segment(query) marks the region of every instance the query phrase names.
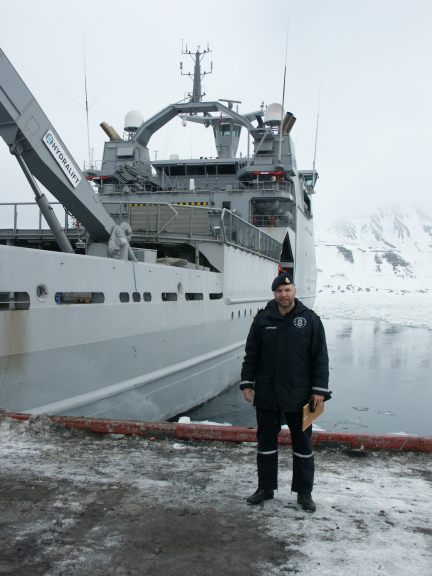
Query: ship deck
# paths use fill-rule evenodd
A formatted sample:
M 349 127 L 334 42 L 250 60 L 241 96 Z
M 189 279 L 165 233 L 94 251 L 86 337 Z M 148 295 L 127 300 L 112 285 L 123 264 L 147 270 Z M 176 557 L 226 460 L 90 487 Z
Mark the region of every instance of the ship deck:
M 43 417 L 18 422 L 4 416 L 0 418 L 0 541 L 0 574 L 27 576 L 142 575 L 269 575 L 302 574 L 310 576 L 375 575 L 407 576 L 431 573 L 432 561 L 430 503 L 432 499 L 432 465 L 430 452 L 356 450 L 346 446 L 316 447 L 316 514 L 307 514 L 298 508 L 290 491 L 290 447 L 282 446 L 280 484 L 275 500 L 253 507 L 247 505 L 244 498 L 256 488 L 255 446 L 252 442 L 229 443 L 177 439 L 163 434 L 163 427 L 142 436 L 106 433 L 102 434 L 64 428 Z

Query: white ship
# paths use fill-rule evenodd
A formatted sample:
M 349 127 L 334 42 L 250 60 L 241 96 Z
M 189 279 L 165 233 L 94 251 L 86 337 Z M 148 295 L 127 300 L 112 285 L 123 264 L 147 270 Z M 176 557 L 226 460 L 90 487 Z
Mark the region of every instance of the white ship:
M 201 90 L 201 60 L 207 51 L 185 52 L 194 59 L 193 90 L 186 101 L 170 105 L 145 122 L 138 112 L 127 113 L 123 138 L 107 123 L 101 125 L 108 136 L 100 169 L 81 171 L 38 103 L 0 49 L 0 133 L 26 175 L 41 214 L 39 228 L 20 227 L 20 203 L 3 203 L 0 208 L 13 206 L 14 220 L 0 231 L 0 408 L 12 411 L 144 420 L 164 420 L 210 399 L 238 380 L 246 335 L 256 310 L 272 297 L 270 285 L 280 266 L 294 273 L 299 298 L 311 307 L 317 289 L 311 200 L 317 173 L 297 170 L 290 133 L 296 118 L 276 103 L 242 115 L 235 100 L 203 101 Z M 154 133 L 178 115 L 186 122 L 198 122 L 213 130 L 217 154 L 216 158 L 150 160 L 148 143 Z M 65 221 L 60 223 L 38 183 L 51 192 L 64 209 Z M 236 156 L 241 130 L 247 130 L 251 151 L 245 156 Z

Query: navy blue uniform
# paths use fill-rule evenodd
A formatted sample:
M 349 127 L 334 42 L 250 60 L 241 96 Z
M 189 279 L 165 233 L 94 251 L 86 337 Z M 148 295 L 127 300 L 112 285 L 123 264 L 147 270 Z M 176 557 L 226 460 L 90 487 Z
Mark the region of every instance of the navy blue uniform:
M 266 308 L 257 314 L 252 324 L 247 340 L 244 360 L 241 373 L 241 388 L 249 387 L 255 389 L 254 402 L 257 411 L 258 471 L 258 487 L 267 490 L 277 489 L 277 468 L 278 464 L 277 439 L 281 425 L 282 413 L 290 429 L 293 453 L 293 469 L 292 492 L 311 492 L 313 487 L 314 466 L 312 442 L 312 426 L 302 433 L 302 407 L 309 401 L 311 394 L 318 394 L 328 398 L 328 379 L 329 375 L 327 347 L 323 325 L 318 316 L 296 299 L 294 307 L 286 316 L 280 314 L 276 301 L 269 302 Z

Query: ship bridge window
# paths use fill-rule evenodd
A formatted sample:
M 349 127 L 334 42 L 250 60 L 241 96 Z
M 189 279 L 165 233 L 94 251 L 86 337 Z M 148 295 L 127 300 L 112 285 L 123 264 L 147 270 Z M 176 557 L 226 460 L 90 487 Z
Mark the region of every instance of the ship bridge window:
M 28 310 L 30 306 L 30 298 L 28 293 L 24 292 L 0 292 L 0 311 L 5 310 Z
M 231 136 L 238 137 L 240 136 L 241 127 L 237 125 L 233 125 L 230 123 L 226 123 L 220 125 L 219 129 L 222 136 L 231 137 Z
M 144 292 L 143 295 L 143 301 L 148 302 L 150 302 L 152 300 L 152 296 L 150 292 Z
M 205 166 L 207 176 L 208 175 L 216 175 L 216 165 L 214 164 L 209 164 Z
M 169 172 L 171 176 L 185 176 L 186 174 L 186 169 L 184 165 L 176 165 L 174 166 L 170 166 L 169 168 Z
M 228 164 L 219 164 L 217 167 L 218 173 L 219 175 L 228 174 L 236 174 L 237 170 L 236 164 L 232 163 Z
M 133 292 L 132 295 L 133 302 L 139 302 L 141 301 L 141 297 L 139 292 Z
M 205 175 L 205 166 L 203 165 L 189 165 L 186 167 L 187 173 L 187 175 L 190 176 Z
M 277 197 L 279 198 L 253 198 L 251 201 L 251 223 L 259 227 L 278 226 L 292 226 L 294 221 L 294 213 L 295 205 L 289 198 Z

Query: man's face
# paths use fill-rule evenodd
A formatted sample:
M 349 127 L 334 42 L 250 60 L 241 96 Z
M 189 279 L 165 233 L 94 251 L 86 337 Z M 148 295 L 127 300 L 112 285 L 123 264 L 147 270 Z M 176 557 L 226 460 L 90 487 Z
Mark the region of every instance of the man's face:
M 278 286 L 274 292 L 274 296 L 277 304 L 281 310 L 285 311 L 289 311 L 294 305 L 294 301 L 296 293 L 296 287 L 292 284 Z

